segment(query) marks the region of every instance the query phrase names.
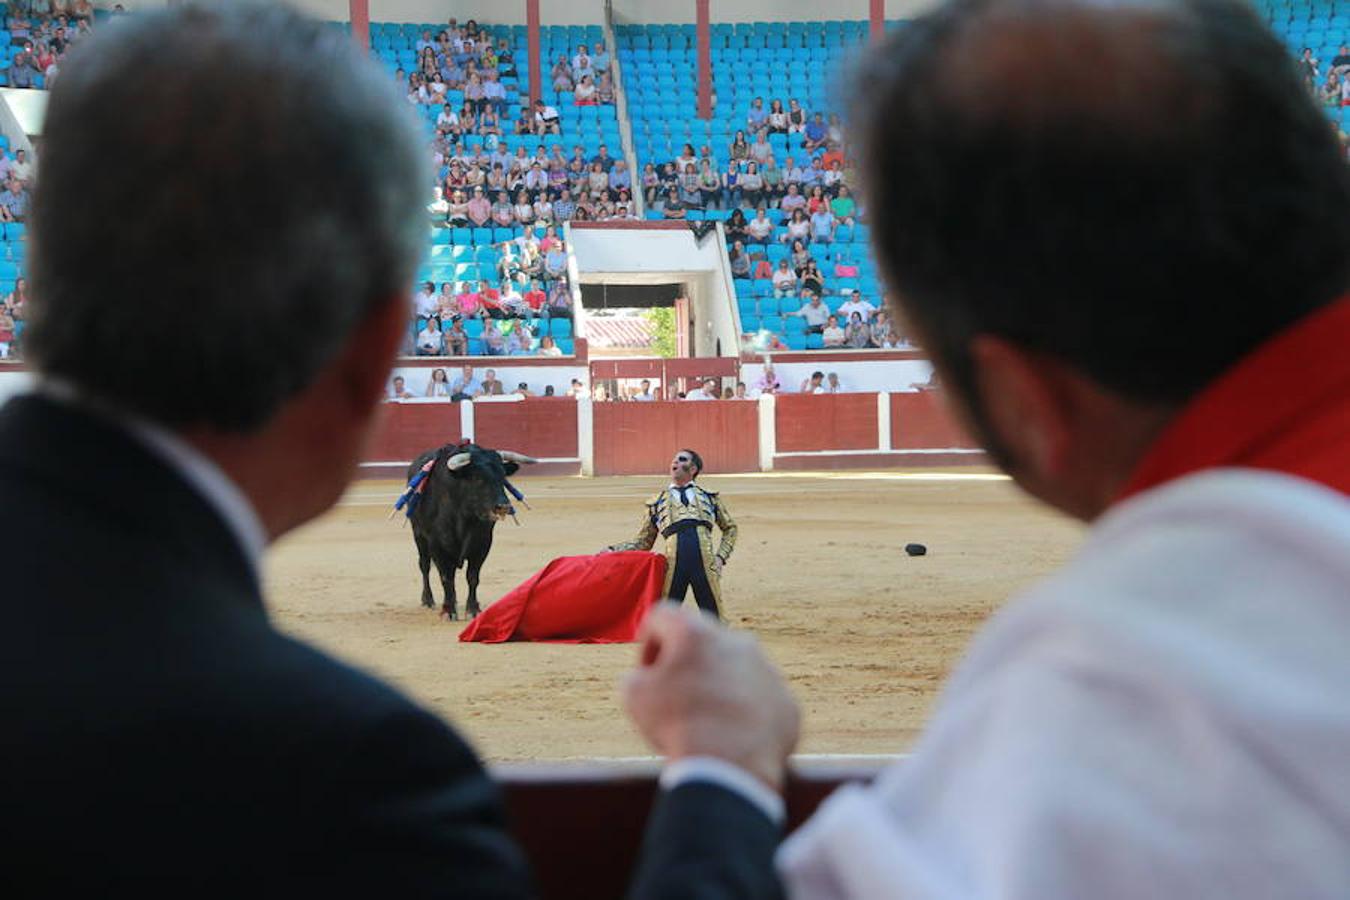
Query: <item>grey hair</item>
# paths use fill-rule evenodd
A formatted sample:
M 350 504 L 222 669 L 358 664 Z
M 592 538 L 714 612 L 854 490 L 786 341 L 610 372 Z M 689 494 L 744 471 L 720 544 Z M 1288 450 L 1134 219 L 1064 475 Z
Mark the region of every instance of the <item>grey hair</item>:
M 317 376 L 382 302 L 406 298 L 426 240 L 423 204 L 431 174 L 417 126 L 387 78 L 356 52 L 347 36 L 280 5 L 222 4 L 126 17 L 72 50 L 50 99 L 45 128 L 42 169 L 34 194 L 29 265 L 34 291 L 27 348 L 41 373 L 67 380 L 88 396 L 171 427 L 206 426 L 234 432 L 257 431 Z

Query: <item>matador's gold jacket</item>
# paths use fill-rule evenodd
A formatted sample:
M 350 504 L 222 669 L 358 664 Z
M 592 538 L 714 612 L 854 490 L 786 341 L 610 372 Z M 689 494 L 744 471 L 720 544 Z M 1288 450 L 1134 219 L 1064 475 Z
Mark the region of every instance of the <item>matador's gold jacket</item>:
M 675 569 L 678 536 L 673 526 L 688 519 L 702 523 L 696 529 L 704 570 L 721 614 L 720 578 L 713 564 L 717 557 L 726 563 L 734 549 L 737 536 L 737 526 L 717 492 L 706 490 L 693 482 L 688 504 L 681 501 L 678 494 L 668 488 L 647 500 L 637 536 L 632 540 L 612 545 L 609 549 L 617 551 L 634 550 L 651 550 L 659 536 L 665 537 L 664 551 L 667 558 L 664 592 L 668 595 Z M 720 545 L 714 551 L 712 531 L 714 525 L 721 531 Z

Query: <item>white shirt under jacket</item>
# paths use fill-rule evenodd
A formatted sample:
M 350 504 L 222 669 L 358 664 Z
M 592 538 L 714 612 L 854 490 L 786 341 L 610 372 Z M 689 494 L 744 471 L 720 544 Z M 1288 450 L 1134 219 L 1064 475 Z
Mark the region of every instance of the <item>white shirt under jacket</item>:
M 891 768 L 871 787 L 838 791 L 779 851 L 779 869 L 791 898 L 1259 898 L 1350 898 L 1350 500 L 1311 482 L 1269 472 L 1229 469 L 1187 476 L 1126 501 L 1099 520 L 1078 556 L 1065 569 L 1009 604 L 987 625 L 953 678 L 913 756 Z

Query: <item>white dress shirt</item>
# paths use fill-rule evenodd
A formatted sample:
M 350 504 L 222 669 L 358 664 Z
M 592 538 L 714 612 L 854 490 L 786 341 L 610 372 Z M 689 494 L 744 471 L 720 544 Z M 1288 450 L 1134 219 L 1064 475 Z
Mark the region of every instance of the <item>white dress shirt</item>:
M 987 624 L 949 684 L 913 756 L 889 769 L 873 786 L 841 788 L 781 848 L 777 862 L 791 898 L 1286 898 L 1350 898 L 1350 505 L 1345 496 L 1307 481 L 1272 473 L 1228 468 L 1182 478 L 1120 504 L 1099 521 L 1076 558 L 1056 575 L 1012 601 Z

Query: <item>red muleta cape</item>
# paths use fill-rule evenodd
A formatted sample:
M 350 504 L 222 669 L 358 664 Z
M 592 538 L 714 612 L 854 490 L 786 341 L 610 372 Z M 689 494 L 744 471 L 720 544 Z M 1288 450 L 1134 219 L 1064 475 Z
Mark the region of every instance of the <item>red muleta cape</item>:
M 664 584 L 666 560 L 663 555 L 640 550 L 554 559 L 540 571 L 488 607 L 459 634 L 459 641 L 489 642 L 524 641 L 571 643 L 608 643 L 633 641 L 648 609 L 659 600 Z

